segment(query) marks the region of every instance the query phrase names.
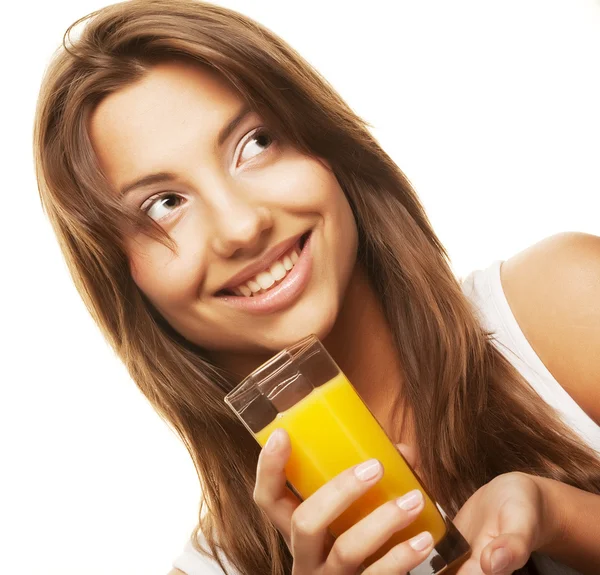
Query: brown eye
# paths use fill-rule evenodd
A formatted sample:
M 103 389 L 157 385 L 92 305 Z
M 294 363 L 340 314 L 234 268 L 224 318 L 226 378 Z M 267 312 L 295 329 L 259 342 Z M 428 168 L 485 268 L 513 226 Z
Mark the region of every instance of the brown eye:
M 142 210 L 152 219 L 157 222 L 165 218 L 176 209 L 184 202 L 184 198 L 174 193 L 168 193 L 157 197 L 151 198 L 142 206 Z
M 260 154 L 270 147 L 273 142 L 273 139 L 267 131 L 263 129 L 260 129 L 255 132 L 244 145 L 240 154 L 240 161 L 247 161 Z

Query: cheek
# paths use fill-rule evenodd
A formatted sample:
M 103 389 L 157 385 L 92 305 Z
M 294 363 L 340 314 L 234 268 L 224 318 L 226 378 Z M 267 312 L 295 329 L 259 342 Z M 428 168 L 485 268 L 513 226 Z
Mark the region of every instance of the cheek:
M 334 174 L 327 169 L 319 160 L 295 153 L 290 153 L 280 160 L 268 172 L 266 181 L 262 176 L 260 182 L 261 196 L 264 200 L 272 205 L 280 205 L 285 209 L 297 210 L 304 212 L 321 212 L 336 198 L 338 193 L 343 195 Z
M 167 247 L 153 240 L 146 242 L 138 242 L 128 249 L 131 274 L 136 284 L 157 308 L 166 315 L 171 316 L 176 313 L 179 307 L 198 297 L 203 283 L 205 274 L 204 257 L 202 250 L 184 249 L 181 242 L 177 242 L 178 252 L 172 251 Z
M 286 199 L 286 206 L 305 212 L 313 212 L 322 218 L 326 240 L 330 248 L 329 254 L 334 258 L 339 276 L 340 289 L 344 289 L 355 263 L 358 244 L 358 232 L 355 218 L 347 198 L 330 166 L 323 160 L 298 155 L 291 158 L 278 176 L 284 187 L 279 189 Z

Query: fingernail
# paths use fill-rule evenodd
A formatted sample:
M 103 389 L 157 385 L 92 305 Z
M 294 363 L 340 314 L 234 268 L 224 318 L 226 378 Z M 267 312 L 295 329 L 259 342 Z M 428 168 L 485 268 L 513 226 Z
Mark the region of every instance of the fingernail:
M 412 510 L 416 508 L 420 505 L 423 500 L 422 493 L 418 490 L 414 490 L 407 493 L 401 497 L 396 500 L 396 504 L 402 509 L 406 511 Z
M 506 569 L 510 563 L 511 559 L 511 554 L 507 549 L 503 548 L 498 548 L 492 553 L 491 560 L 492 573 L 503 573 Z
M 281 444 L 281 435 L 282 433 L 280 429 L 276 429 L 270 436 L 267 442 L 263 448 L 268 452 L 274 452 Z
M 380 474 L 382 467 L 379 461 L 375 459 L 371 459 L 359 465 L 355 468 L 354 472 L 356 476 L 359 480 L 366 481 L 370 480 L 374 478 Z
M 433 540 L 432 535 L 428 532 L 424 532 L 409 540 L 409 545 L 416 551 L 423 551 L 429 547 L 433 544 Z

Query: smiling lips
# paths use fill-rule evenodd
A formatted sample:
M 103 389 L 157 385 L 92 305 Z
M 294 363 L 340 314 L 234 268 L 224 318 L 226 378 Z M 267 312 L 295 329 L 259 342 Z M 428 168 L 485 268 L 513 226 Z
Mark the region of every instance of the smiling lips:
M 277 260 L 267 269 L 259 273 L 252 278 L 236 287 L 231 290 L 237 296 L 251 297 L 255 294 L 263 293 L 285 278 L 288 272 L 293 269 L 294 265 L 298 261 L 300 252 L 300 247 L 297 243 L 291 250 L 282 257 Z
M 230 286 L 221 290 L 216 294 L 219 296 L 226 296 L 251 297 L 265 293 L 282 281 L 294 267 L 298 261 L 308 234 L 303 234 L 295 243 L 276 259 L 265 266 L 263 270 L 242 281 L 238 284 L 234 286 Z
M 300 297 L 308 285 L 312 275 L 312 253 L 313 233 L 308 233 L 299 238 L 293 238 L 276 246 L 270 250 L 259 260 L 232 278 L 229 285 L 217 294 L 219 300 L 227 307 L 254 314 L 269 314 L 282 311 L 293 305 Z

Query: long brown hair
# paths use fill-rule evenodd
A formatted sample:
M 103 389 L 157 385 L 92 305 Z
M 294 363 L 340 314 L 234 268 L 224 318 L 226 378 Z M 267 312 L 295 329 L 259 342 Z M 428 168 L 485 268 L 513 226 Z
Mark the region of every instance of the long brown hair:
M 38 101 L 34 146 L 40 194 L 76 284 L 96 322 L 127 367 L 133 379 L 160 415 L 176 430 L 192 456 L 204 494 L 197 526 L 206 536 L 212 556 L 219 550 L 244 574 L 291 573 L 291 557 L 279 534 L 252 501 L 258 445 L 227 408 L 222 397 L 236 382 L 206 359 L 204 352 L 174 332 L 156 312 L 132 280 L 123 243 L 123 229 L 135 216 L 123 212 L 102 174 L 90 143 L 87 121 L 95 106 L 107 95 L 141 78 L 157 60 L 182 58 L 216 69 L 289 143 L 308 154 L 328 160 L 353 209 L 359 232 L 359 256 L 379 297 L 392 330 L 405 378 L 404 399 L 414 419 L 424 480 L 436 498 L 452 516 L 478 488 L 503 472 L 519 471 L 552 478 L 600 494 L 600 460 L 533 391 L 497 349 L 481 327 L 448 264 L 447 256 L 407 178 L 375 141 L 366 125 L 309 64 L 273 33 L 248 18 L 230 10 L 190 0 L 135 0 L 107 7 L 77 22 L 87 24 L 77 40 L 70 39 L 71 28 L 46 74 Z M 159 230 L 150 226 L 147 232 L 168 243 Z

